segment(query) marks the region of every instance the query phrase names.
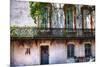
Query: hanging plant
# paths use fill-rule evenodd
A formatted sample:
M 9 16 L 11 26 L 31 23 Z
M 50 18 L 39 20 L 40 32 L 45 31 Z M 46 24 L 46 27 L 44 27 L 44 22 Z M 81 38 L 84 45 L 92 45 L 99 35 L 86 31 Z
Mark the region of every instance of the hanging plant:
M 30 2 L 32 1 L 29 2 L 30 6 L 30 13 L 31 17 L 35 20 L 34 24 L 35 22 L 37 25 L 36 20 L 39 24 L 39 20 L 43 19 L 44 18 L 43 15 L 45 12 L 43 8 L 47 6 L 49 4 L 47 3 L 34 2 Z

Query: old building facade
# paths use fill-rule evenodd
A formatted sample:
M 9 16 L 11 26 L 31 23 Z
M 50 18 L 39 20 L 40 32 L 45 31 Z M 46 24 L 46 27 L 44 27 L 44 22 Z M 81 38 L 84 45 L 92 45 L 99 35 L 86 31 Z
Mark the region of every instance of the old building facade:
M 48 5 L 44 7 L 43 6 L 43 10 L 46 12 L 42 16 L 46 18 L 38 20 L 39 22 L 36 21 L 35 26 L 33 25 L 27 27 L 27 26 L 28 21 L 30 24 L 34 23 L 33 19 L 28 15 L 29 11 L 29 2 L 21 2 L 13 0 L 10 0 L 15 3 L 10 6 L 12 6 L 11 11 L 12 9 L 11 18 L 11 65 L 29 65 L 48 64 L 58 64 L 65 63 L 84 62 L 88 62 L 95 58 L 95 6 L 93 5 L 80 5 L 64 4 L 48 3 Z M 18 6 L 16 6 L 16 4 L 21 4 Z M 18 25 L 13 27 L 14 23 L 16 25 Z M 25 23 L 26 25 L 26 26 L 23 26 Z M 21 25 L 22 23 L 22 26 Z

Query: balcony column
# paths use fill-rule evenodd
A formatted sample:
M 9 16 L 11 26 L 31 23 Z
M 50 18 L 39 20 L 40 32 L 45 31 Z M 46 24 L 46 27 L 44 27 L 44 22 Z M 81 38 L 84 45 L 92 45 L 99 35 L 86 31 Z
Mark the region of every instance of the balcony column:
M 64 12 L 64 26 L 66 32 L 66 7 L 65 4 L 63 8 Z
M 76 8 L 74 8 L 74 31 L 76 31 Z
M 52 6 L 51 3 L 48 11 L 49 11 L 49 20 L 50 28 L 49 26 L 50 30 L 52 26 L 51 16 L 52 12 Z
M 84 17 L 83 8 L 82 11 L 82 31 L 84 31 Z
M 91 28 L 91 33 L 93 30 L 93 24 L 92 17 L 92 13 L 90 16 L 90 20 Z
M 66 32 L 66 9 L 64 7 L 64 11 L 65 21 L 65 28 L 64 26 Z M 66 6 L 65 5 L 65 7 L 66 7 Z
M 52 25 L 50 24 L 52 24 L 51 19 L 51 12 L 50 10 L 50 16 L 49 14 L 50 17 L 49 18 L 50 28 L 50 30 Z
M 49 20 L 50 28 L 49 26 L 50 30 L 50 34 L 52 32 L 52 28 L 51 30 L 52 26 L 52 21 L 51 17 L 52 11 L 52 6 L 50 6 L 49 15 Z

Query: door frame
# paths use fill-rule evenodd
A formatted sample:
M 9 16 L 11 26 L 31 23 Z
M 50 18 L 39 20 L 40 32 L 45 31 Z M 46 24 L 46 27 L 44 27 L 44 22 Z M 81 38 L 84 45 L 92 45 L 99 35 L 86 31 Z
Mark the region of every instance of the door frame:
M 43 47 L 47 46 L 48 48 L 48 65 L 49 63 L 49 45 L 40 45 L 40 65 L 44 65 L 46 64 L 41 64 L 41 47 Z

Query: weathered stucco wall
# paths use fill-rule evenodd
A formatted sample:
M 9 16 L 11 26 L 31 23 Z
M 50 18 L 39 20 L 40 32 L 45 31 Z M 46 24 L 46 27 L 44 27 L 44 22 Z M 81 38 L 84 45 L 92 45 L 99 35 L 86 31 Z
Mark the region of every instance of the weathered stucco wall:
M 22 45 L 18 42 L 19 41 L 11 41 L 11 53 L 12 51 L 11 56 L 11 63 L 15 65 L 30 65 L 37 64 L 35 65 L 40 64 L 40 56 L 41 58 L 40 51 L 40 46 L 43 46 L 48 45 L 49 47 L 49 64 L 54 64 L 63 63 L 67 63 L 69 58 L 67 58 L 67 45 L 70 44 L 74 44 L 75 46 L 75 52 L 74 52 L 76 57 L 84 57 L 85 55 L 85 51 L 84 44 L 87 43 L 91 43 L 92 47 L 91 51 L 92 49 L 92 55 L 95 56 L 95 44 L 92 42 L 88 42 L 78 43 L 78 41 L 70 41 L 66 43 L 68 44 L 65 44 L 65 41 L 61 40 L 62 41 L 58 40 L 51 41 L 47 40 L 48 41 L 43 40 L 40 42 L 39 40 L 36 46 L 36 44 L 34 40 L 32 41 L 31 46 L 26 46 L 31 44 L 28 44 L 24 44 L 24 46 L 21 46 Z M 27 48 L 30 47 L 30 53 L 31 51 L 30 55 L 25 55 L 26 49 Z M 20 46 L 18 46 L 19 44 L 20 44 Z
M 52 64 L 65 63 L 67 58 L 67 54 L 66 50 L 67 52 L 66 46 L 64 42 L 65 41 L 53 41 L 51 46 L 50 47 L 50 59 L 49 57 L 50 62 L 49 60 L 50 64 Z
M 39 46 L 34 43 L 33 42 L 30 50 L 31 54 L 29 55 L 25 55 L 26 49 L 27 48 L 30 46 L 24 45 L 24 47 L 22 46 L 18 46 L 20 47 L 16 46 L 20 43 L 16 42 L 13 42 L 13 46 L 11 50 L 12 52 L 12 56 L 13 64 L 16 65 L 26 65 L 39 64 L 40 62 L 39 50 Z M 29 44 L 28 43 L 28 45 L 29 45 Z M 11 46 L 12 46 L 12 45 L 11 44 Z
M 15 25 L 16 26 L 36 26 L 33 19 L 32 19 L 30 15 L 29 2 L 27 1 L 20 1 L 14 0 L 10 0 L 11 4 L 10 7 L 11 5 L 10 12 L 10 20 L 11 26 Z

